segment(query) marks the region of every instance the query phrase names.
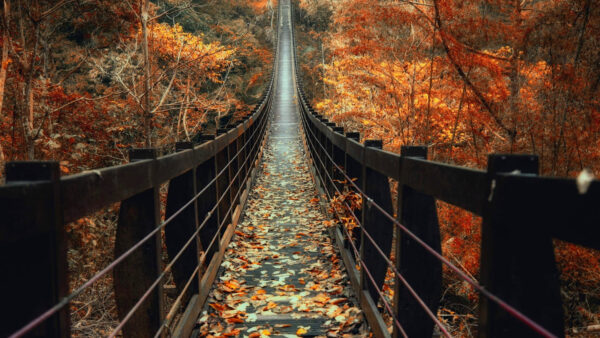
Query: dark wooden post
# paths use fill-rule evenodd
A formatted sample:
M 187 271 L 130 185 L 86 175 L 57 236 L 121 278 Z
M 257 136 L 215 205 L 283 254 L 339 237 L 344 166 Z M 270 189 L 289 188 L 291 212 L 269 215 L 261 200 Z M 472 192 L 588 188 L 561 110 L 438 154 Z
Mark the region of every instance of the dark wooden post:
M 382 149 L 382 140 L 365 140 L 365 155 L 363 161 L 363 171 L 364 179 L 362 183 L 362 188 L 368 197 L 363 199 L 363 228 L 372 238 L 376 244 L 389 259 L 391 249 L 394 225 L 392 221 L 384 215 L 372 205 L 368 198 L 381 207 L 392 216 L 393 210 L 390 187 L 388 177 L 372 169 L 366 164 L 367 152 L 377 149 Z M 381 289 L 383 285 L 388 267 L 387 263 L 369 239 L 363 236 L 361 243 L 361 254 L 378 288 Z M 374 302 L 377 303 L 379 298 L 376 288 L 368 277 L 364 278 L 363 289 L 368 290 Z
M 442 267 L 441 262 L 429 253 L 420 245 L 410 238 L 401 229 L 396 229 L 396 268 L 428 306 L 436 315 L 440 300 L 442 285 Z M 410 173 L 404 172 L 400 166 L 400 179 L 398 190 L 398 220 L 403 225 L 441 254 L 440 232 L 435 199 L 412 189 L 403 183 L 409 178 Z M 394 305 L 396 315 L 409 337 L 431 337 L 435 324 L 403 284 L 398 279 L 395 284 Z M 421 146 L 406 146 L 401 149 L 402 158 L 410 157 L 427 159 L 427 147 Z M 398 327 L 394 326 L 394 337 L 399 337 Z
M 3 310 L 0 322 L 0 336 L 7 336 L 13 333 L 41 314 L 55 305 L 68 294 L 68 286 L 66 250 L 66 236 L 63 221 L 59 182 L 60 176 L 59 164 L 55 162 L 11 162 L 6 165 L 6 185 L 0 191 L 0 213 L 2 217 L 2 226 L 0 230 L 0 269 L 3 275 L 0 279 L 0 290 L 3 290 L 2 303 Z M 32 331 L 29 336 L 52 337 L 70 337 L 69 307 L 68 303 L 58 314 L 51 317 Z
M 327 159 L 325 154 L 326 144 L 326 137 L 322 131 L 315 127 L 315 129 L 317 136 L 317 142 L 315 145 L 319 159 L 317 162 L 320 176 L 322 180 L 321 184 L 324 192 L 327 192 L 327 184 L 326 167 Z M 321 118 L 321 120 L 324 124 L 329 121 L 325 118 Z
M 231 180 L 230 171 L 230 167 L 227 166 L 230 158 L 229 153 L 229 147 L 226 146 L 216 154 L 216 172 L 217 176 L 222 170 L 223 172 L 217 179 L 217 201 L 222 197 L 223 197 L 218 207 L 218 225 L 222 227 L 219 235 L 222 236 L 226 229 L 227 225 L 230 221 L 231 217 L 227 212 L 231 203 L 231 199 L 230 190 L 226 191 Z M 218 135 L 222 135 L 228 132 L 226 129 L 218 129 Z M 218 241 L 220 242 L 220 236 Z
M 347 176 L 353 179 L 357 179 L 353 182 L 359 187 L 362 187 L 362 181 L 363 177 L 362 168 L 362 164 L 356 160 L 346 153 L 345 156 L 345 166 L 344 166 Z M 352 232 L 353 237 L 355 245 L 358 247 L 360 239 L 360 228 L 356 227 Z M 346 137 L 359 143 L 360 137 L 360 133 L 356 132 L 347 132 Z M 362 221 L 362 208 L 357 208 L 354 212 L 355 217 L 360 221 Z M 354 189 L 350 182 L 346 182 L 350 190 L 354 190 Z
M 332 157 L 336 165 L 343 169 L 345 164 L 345 149 L 341 149 L 337 146 L 332 144 Z M 336 182 L 333 183 L 337 189 L 333 188 L 334 194 L 338 191 L 343 192 L 344 185 L 343 183 L 344 177 L 342 173 L 334 166 L 332 168 L 332 177 Z M 344 135 L 344 127 L 333 127 L 334 132 Z
M 488 290 L 529 317 L 543 327 L 558 336 L 564 336 L 563 314 L 560 295 L 559 280 L 555 260 L 552 239 L 544 228 L 545 224 L 539 224 L 530 210 L 541 210 L 536 201 L 524 200 L 520 191 L 521 187 L 506 184 L 501 175 L 511 173 L 533 175 L 538 175 L 538 156 L 526 155 L 489 155 L 488 163 L 489 191 L 486 195 L 483 217 L 481 252 L 481 283 Z M 495 303 L 480 295 L 480 337 L 535 337 L 534 331 L 502 309 Z
M 230 195 L 230 206 L 232 209 L 230 215 L 232 218 L 237 202 L 236 196 L 240 187 L 239 182 L 240 175 L 236 176 L 239 170 L 239 166 L 241 163 L 239 157 L 235 157 L 238 151 L 238 142 L 239 136 L 234 141 L 229 144 L 228 149 L 229 158 L 232 162 L 229 168 L 229 174 L 231 187 L 229 191 Z
M 324 158 L 325 166 L 325 179 L 327 183 L 326 187 L 329 194 L 332 198 L 335 196 L 335 191 L 333 179 L 333 174 L 334 168 L 333 163 L 331 159 L 333 159 L 333 144 L 331 140 L 324 134 L 324 144 L 326 154 Z M 335 123 L 331 122 L 328 122 L 325 124 L 333 130 L 335 127 Z
M 138 301 L 160 274 L 161 250 L 161 235 L 159 231 L 154 238 L 148 241 L 115 268 L 113 272 L 115 295 L 118 313 L 121 320 Z M 159 226 L 160 222 L 160 210 L 159 185 L 153 182 L 154 186 L 121 202 L 115 245 L 115 257 L 118 257 Z M 154 336 L 164 319 L 162 282 L 129 320 L 123 329 L 123 336 L 128 337 L 145 337 Z M 132 149 L 129 154 L 131 162 L 156 159 L 158 154 L 156 149 Z
M 186 208 L 178 216 L 177 215 L 165 229 L 165 237 L 168 255 L 171 260 L 175 257 L 196 231 L 198 227 L 197 200 Z M 169 218 L 195 197 L 197 192 L 196 185 L 196 172 L 194 167 L 192 169 L 173 179 L 169 183 L 166 208 L 166 218 Z M 196 240 L 191 243 L 174 265 L 172 270 L 175 283 L 179 294 L 182 292 L 185 285 L 198 265 L 198 259 L 199 245 L 198 240 L 199 236 L 195 236 Z M 199 279 L 194 283 L 192 283 L 186 294 L 183 298 L 183 303 L 186 304 L 191 296 L 198 293 L 198 289 L 200 280 Z M 193 143 L 189 142 L 178 142 L 176 145 L 176 152 L 193 149 Z
M 216 211 L 209 215 L 207 214 L 216 206 L 217 198 L 216 182 L 210 183 L 216 177 L 216 155 L 196 167 L 196 181 L 198 193 L 207 186 L 209 187 L 198 197 L 197 206 L 199 222 L 202 223 L 206 220 L 200 232 L 200 236 L 202 247 L 206 252 L 205 266 L 209 264 L 213 256 L 220 248 L 220 241 L 216 240 L 210 247 L 211 240 L 217 235 L 218 225 L 218 212 Z M 202 135 L 201 142 L 213 141 L 216 135 Z M 208 151 L 214 151 L 212 148 Z
M 237 142 L 237 147 L 240 152 L 239 159 L 239 163 L 240 173 L 238 179 L 240 190 L 241 188 L 243 192 L 244 187 L 243 185 L 246 174 L 248 171 L 248 167 L 249 163 L 247 161 L 248 152 L 247 151 L 248 149 L 246 145 L 247 135 L 248 137 L 248 131 L 244 127 L 244 132 L 238 137 Z M 244 119 L 243 123 L 245 127 L 247 124 L 246 119 Z

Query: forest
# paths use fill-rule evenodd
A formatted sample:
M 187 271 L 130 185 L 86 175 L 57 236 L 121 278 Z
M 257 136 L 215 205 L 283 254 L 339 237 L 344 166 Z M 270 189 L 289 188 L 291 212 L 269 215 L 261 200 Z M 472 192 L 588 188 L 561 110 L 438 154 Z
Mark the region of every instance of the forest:
M 346 129 L 360 131 L 362 139 L 382 139 L 384 149 L 398 154 L 403 145 L 427 145 L 430 160 L 474 168 L 485 168 L 488 153 L 538 154 L 541 175 L 561 177 L 593 176 L 600 172 L 600 0 L 295 0 L 297 54 L 305 90 L 316 109 Z M 194 141 L 249 114 L 269 83 L 277 27 L 276 0 L 2 0 L 1 16 L 0 121 L 0 179 L 7 161 L 59 160 L 62 176 L 128 162 L 127 149 L 153 146 L 169 153 L 177 141 Z M 592 336 L 600 333 L 600 252 L 555 240 L 554 247 L 561 278 L 567 336 Z M 112 260 L 118 205 L 67 226 L 72 290 Z M 456 207 L 438 201 L 443 255 L 478 280 L 482 219 Z M 111 329 L 116 317 L 110 276 L 70 305 L 74 336 L 103 335 Z M 458 336 L 476 336 L 478 292 L 445 269 L 442 305 L 436 315 Z

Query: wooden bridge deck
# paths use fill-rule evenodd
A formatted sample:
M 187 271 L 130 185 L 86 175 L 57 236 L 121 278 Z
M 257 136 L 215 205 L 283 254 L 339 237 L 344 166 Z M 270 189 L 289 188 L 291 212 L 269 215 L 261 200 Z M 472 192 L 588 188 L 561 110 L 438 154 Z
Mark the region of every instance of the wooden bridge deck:
M 259 173 L 250 195 L 240 224 L 228 248 L 218 276 L 193 336 L 236 334 L 244 336 L 339 336 L 346 333 L 356 336 L 366 336 L 367 329 L 340 259 L 328 234 L 326 226 L 327 217 L 321 211 L 313 182 L 310 176 L 307 159 L 300 134 L 300 122 L 293 68 L 289 0 L 284 0 L 280 7 L 279 49 L 277 64 L 276 88 L 268 134 Z

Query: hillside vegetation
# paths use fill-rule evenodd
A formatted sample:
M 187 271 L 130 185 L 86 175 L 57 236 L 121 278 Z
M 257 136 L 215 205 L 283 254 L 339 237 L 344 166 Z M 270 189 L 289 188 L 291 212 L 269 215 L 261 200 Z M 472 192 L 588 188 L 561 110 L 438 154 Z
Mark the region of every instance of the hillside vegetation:
M 299 31 L 298 52 L 307 93 L 316 109 L 349 131 L 360 131 L 362 139 L 382 139 L 384 149 L 399 153 L 402 145 L 427 145 L 430 159 L 458 165 L 485 169 L 488 153 L 525 153 L 539 155 L 541 175 L 574 177 L 582 172 L 599 174 L 600 168 L 600 8 L 597 0 L 537 0 L 525 1 L 479 0 L 374 1 L 364 0 L 299 0 L 296 15 Z M 600 324 L 600 253 L 570 244 L 555 242 L 555 251 L 561 274 L 568 333 L 572 334 Z M 438 201 L 443 254 L 474 276 L 478 277 L 481 218 Z M 476 333 L 477 292 L 448 271 L 444 271 L 445 283 L 443 307 L 438 314 L 441 319 L 453 323 L 459 335 L 471 335 Z
M 0 76 L 0 162 L 15 160 L 59 160 L 64 174 L 125 162 L 127 148 L 140 146 L 169 147 L 177 141 L 192 140 L 197 133 L 214 131 L 217 126 L 250 111 L 265 87 L 272 56 L 274 6 L 267 0 L 243 1 L 239 0 L 215 1 L 196 0 L 124 1 L 99 0 L 89 1 L 4 0 L 2 15 L 2 69 Z

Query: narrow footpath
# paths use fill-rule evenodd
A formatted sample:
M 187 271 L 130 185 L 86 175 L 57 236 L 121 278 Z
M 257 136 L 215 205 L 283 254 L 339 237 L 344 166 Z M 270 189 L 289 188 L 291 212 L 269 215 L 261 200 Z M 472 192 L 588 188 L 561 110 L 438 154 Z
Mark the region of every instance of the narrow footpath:
M 221 269 L 209 296 L 207 304 L 198 321 L 196 336 L 291 337 L 301 336 L 352 337 L 367 337 L 368 330 L 349 283 L 343 264 L 335 250 L 327 230 L 328 218 L 321 212 L 302 143 L 291 50 L 290 0 L 280 0 L 279 49 L 275 93 L 267 139 L 259 172 L 237 231 L 227 250 Z

